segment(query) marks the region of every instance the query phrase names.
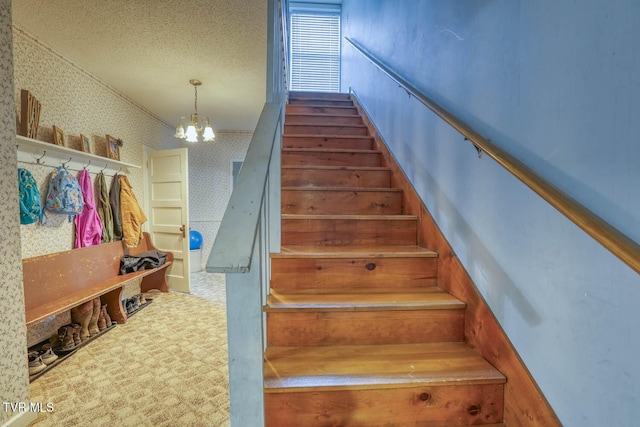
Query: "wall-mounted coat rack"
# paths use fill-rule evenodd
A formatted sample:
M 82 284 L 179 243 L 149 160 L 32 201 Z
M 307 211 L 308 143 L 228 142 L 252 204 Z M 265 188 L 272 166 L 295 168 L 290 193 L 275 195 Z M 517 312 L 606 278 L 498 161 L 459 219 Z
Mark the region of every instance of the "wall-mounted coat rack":
M 103 172 L 107 175 L 113 175 L 117 173 L 128 171 L 129 168 L 141 168 L 141 166 L 132 164 L 61 146 L 33 139 L 18 135 L 16 135 L 18 161 L 23 162 L 48 166 L 54 168 L 65 164 L 69 170 L 79 171 L 86 168 L 91 173 L 96 173 Z

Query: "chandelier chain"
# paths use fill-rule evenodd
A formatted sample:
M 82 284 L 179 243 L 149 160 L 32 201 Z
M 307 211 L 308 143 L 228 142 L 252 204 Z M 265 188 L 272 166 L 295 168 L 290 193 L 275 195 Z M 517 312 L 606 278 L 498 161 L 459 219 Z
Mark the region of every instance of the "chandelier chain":
M 195 98 L 194 105 L 196 116 L 197 114 L 197 100 L 198 96 L 197 91 L 197 87 L 198 86 L 194 85 L 195 94 Z

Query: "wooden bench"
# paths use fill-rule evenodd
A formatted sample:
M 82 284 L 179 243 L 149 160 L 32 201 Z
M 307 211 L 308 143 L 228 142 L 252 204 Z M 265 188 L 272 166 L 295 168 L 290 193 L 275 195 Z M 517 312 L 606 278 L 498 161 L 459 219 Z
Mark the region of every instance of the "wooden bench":
M 72 308 L 100 296 L 102 304 L 106 304 L 110 318 L 118 323 L 126 323 L 127 315 L 121 303 L 124 286 L 133 280 L 141 278 L 141 291 L 145 292 L 151 289 L 158 289 L 163 292 L 169 291 L 166 279 L 167 267 L 172 264 L 173 254 L 168 253 L 167 262 L 161 267 L 120 275 L 120 260 L 124 254 L 134 255 L 147 251 L 156 249 L 151 243 L 149 234 L 144 232 L 144 236 L 137 248 L 125 248 L 123 242 L 119 241 L 40 256 L 23 260 L 23 279 L 27 327 L 33 325 L 49 317 L 68 311 Z

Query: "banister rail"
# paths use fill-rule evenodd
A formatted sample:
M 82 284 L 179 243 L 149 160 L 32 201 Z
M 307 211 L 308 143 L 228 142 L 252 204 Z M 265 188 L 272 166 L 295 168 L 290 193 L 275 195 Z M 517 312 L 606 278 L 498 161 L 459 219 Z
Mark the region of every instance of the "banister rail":
M 281 120 L 282 107 L 280 103 L 265 103 L 230 199 L 222 219 L 220 227 L 209 256 L 206 268 L 207 272 L 228 273 L 243 273 L 248 272 L 251 266 L 255 243 L 266 191 L 266 185 L 270 167 L 272 154 L 277 133 Z
M 638 273 L 640 273 L 640 245 L 631 239 L 619 230 L 598 216 L 513 156 L 484 137 L 463 121 L 455 116 L 428 97 L 357 42 L 345 36 L 345 40 L 390 78 L 456 130 L 483 152 L 493 159 L 597 241 Z
M 263 373 L 265 330 L 263 323 L 263 311 L 269 286 L 270 272 L 270 253 L 280 252 L 281 196 L 280 166 L 286 85 L 285 80 L 286 67 L 282 26 L 287 20 L 281 16 L 287 9 L 287 0 L 268 0 L 266 100 L 217 234 L 206 265 L 207 272 L 226 273 L 227 336 L 228 340 L 230 427 L 261 427 L 265 425 L 264 412 Z

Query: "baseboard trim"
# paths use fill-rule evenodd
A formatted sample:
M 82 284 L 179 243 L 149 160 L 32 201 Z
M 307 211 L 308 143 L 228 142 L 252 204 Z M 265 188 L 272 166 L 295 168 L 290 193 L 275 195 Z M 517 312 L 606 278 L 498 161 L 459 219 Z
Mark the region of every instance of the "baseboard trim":
M 11 418 L 4 424 L 0 427 L 25 427 L 38 418 L 38 413 L 27 411 L 24 412 L 20 412 L 15 415 Z

